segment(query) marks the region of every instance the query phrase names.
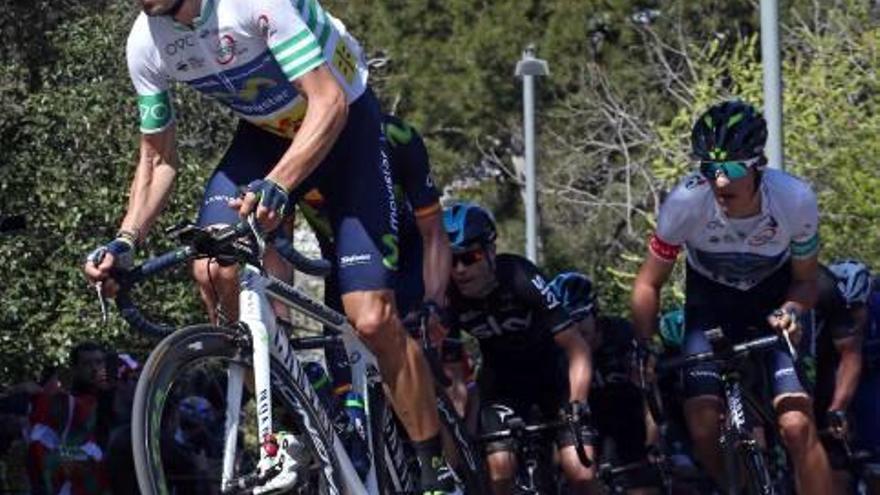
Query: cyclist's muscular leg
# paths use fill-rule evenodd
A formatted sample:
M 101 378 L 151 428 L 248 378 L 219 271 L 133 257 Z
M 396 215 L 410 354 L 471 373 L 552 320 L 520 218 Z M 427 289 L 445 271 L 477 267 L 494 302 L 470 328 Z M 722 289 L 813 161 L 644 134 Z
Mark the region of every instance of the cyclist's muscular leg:
M 559 452 L 560 456 L 560 462 L 563 472 L 568 483 L 569 493 L 579 495 L 590 495 L 604 493 L 596 479 L 594 467 L 587 468 L 581 462 L 577 455 L 576 448 L 573 444 L 561 448 Z M 584 449 L 588 459 L 596 460 L 593 447 L 585 444 Z
M 226 321 L 231 322 L 237 321 L 239 316 L 238 306 L 239 296 L 239 270 L 237 265 L 222 266 L 216 260 L 198 259 L 193 262 L 193 275 L 199 287 L 200 294 L 209 316 L 209 321 L 213 324 L 219 324 L 219 310 Z M 292 274 L 292 268 L 275 250 L 270 248 L 265 252 L 264 265 L 268 273 L 282 280 L 291 280 Z M 287 317 L 287 308 L 280 302 L 272 301 L 276 315 Z
M 499 451 L 490 453 L 487 457 L 487 464 L 493 495 L 508 495 L 513 493 L 517 465 L 515 455 L 509 451 Z
M 797 483 L 798 493 L 806 495 L 832 493 L 832 480 L 829 462 L 825 451 L 819 439 L 811 413 L 812 407 L 810 399 L 803 395 L 787 395 L 778 397 L 774 401 L 774 406 L 778 414 L 778 422 L 781 436 L 793 464 Z
M 720 484 L 725 478 L 724 461 L 719 447 L 722 406 L 721 398 L 710 396 L 697 396 L 685 401 L 684 406 L 685 417 L 693 444 L 694 453 L 697 459 L 716 482 Z
M 237 265 L 222 266 L 214 260 L 204 259 L 198 259 L 193 262 L 193 276 L 198 285 L 201 298 L 205 306 L 211 323 L 216 325 L 219 321 L 218 309 L 228 321 L 236 321 L 238 317 L 238 299 L 239 295 L 238 270 Z
M 418 345 L 406 332 L 396 312 L 393 293 L 390 289 L 352 292 L 343 295 L 343 303 L 347 315 L 353 322 L 359 336 L 377 357 L 382 377 L 390 392 L 392 405 L 411 439 L 417 442 L 436 437 L 439 431 L 439 419 L 430 371 Z

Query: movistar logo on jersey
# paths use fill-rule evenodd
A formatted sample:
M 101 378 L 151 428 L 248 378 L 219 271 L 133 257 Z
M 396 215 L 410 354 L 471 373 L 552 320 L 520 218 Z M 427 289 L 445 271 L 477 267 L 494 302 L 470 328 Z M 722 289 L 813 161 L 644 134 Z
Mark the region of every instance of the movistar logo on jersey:
M 414 133 L 412 127 L 405 123 L 397 124 L 393 122 L 388 122 L 385 126 L 385 133 L 392 145 L 396 146 L 408 144 L 413 138 Z

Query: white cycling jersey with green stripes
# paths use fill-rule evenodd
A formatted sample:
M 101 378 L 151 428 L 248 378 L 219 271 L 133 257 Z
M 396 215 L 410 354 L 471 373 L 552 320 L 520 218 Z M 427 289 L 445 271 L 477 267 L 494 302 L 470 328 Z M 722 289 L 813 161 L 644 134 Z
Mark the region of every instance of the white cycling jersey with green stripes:
M 288 137 L 294 136 L 305 115 L 306 102 L 291 82 L 326 62 L 346 93 L 350 104 L 366 90 L 368 71 L 358 41 L 348 34 L 343 24 L 325 11 L 316 0 L 202 0 L 201 12 L 191 27 L 179 24 L 169 17 L 149 17 L 142 13 L 136 19 L 127 42 L 127 58 L 130 75 L 138 95 L 141 132 L 157 133 L 172 124 L 174 117 L 169 90 L 171 80 L 181 81 L 228 106 L 239 116 L 271 132 Z

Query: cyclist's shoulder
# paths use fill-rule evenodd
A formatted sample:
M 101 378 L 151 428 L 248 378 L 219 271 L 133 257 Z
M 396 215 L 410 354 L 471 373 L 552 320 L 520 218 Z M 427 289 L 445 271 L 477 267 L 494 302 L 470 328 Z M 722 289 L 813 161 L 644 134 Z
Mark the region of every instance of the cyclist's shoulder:
M 496 277 L 500 283 L 508 282 L 509 283 L 515 282 L 523 277 L 529 278 L 534 274 L 539 274 L 538 268 L 531 261 L 524 257 L 516 254 L 508 253 L 501 253 L 496 256 L 495 265 Z
M 763 171 L 762 186 L 766 194 L 770 195 L 773 203 L 783 207 L 794 208 L 799 208 L 807 204 L 816 202 L 815 194 L 809 183 L 805 180 L 781 170 L 768 168 Z
M 130 57 L 135 56 L 144 56 L 157 51 L 157 36 L 162 36 L 164 29 L 162 26 L 162 19 L 156 18 L 152 18 L 141 12 L 136 18 L 129 32 L 126 43 L 126 51 Z
M 664 200 L 662 211 L 667 214 L 677 214 L 675 213 L 687 214 L 693 212 L 695 207 L 701 206 L 705 203 L 713 201 L 713 196 L 710 184 L 700 173 L 696 172 L 687 175 L 671 190 Z

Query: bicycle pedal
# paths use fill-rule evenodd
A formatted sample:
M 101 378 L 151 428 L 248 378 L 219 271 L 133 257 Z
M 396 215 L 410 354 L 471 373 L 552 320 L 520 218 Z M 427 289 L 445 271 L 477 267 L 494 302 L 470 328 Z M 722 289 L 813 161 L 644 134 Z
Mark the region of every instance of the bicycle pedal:
M 305 444 L 294 434 L 287 432 L 277 432 L 264 439 L 262 446 L 267 455 L 259 463 L 257 467 L 258 473 L 267 474 L 271 477 L 259 487 L 254 489 L 253 494 L 269 494 L 285 492 L 295 487 L 312 462 L 311 454 Z M 270 474 L 276 470 L 278 474 Z

